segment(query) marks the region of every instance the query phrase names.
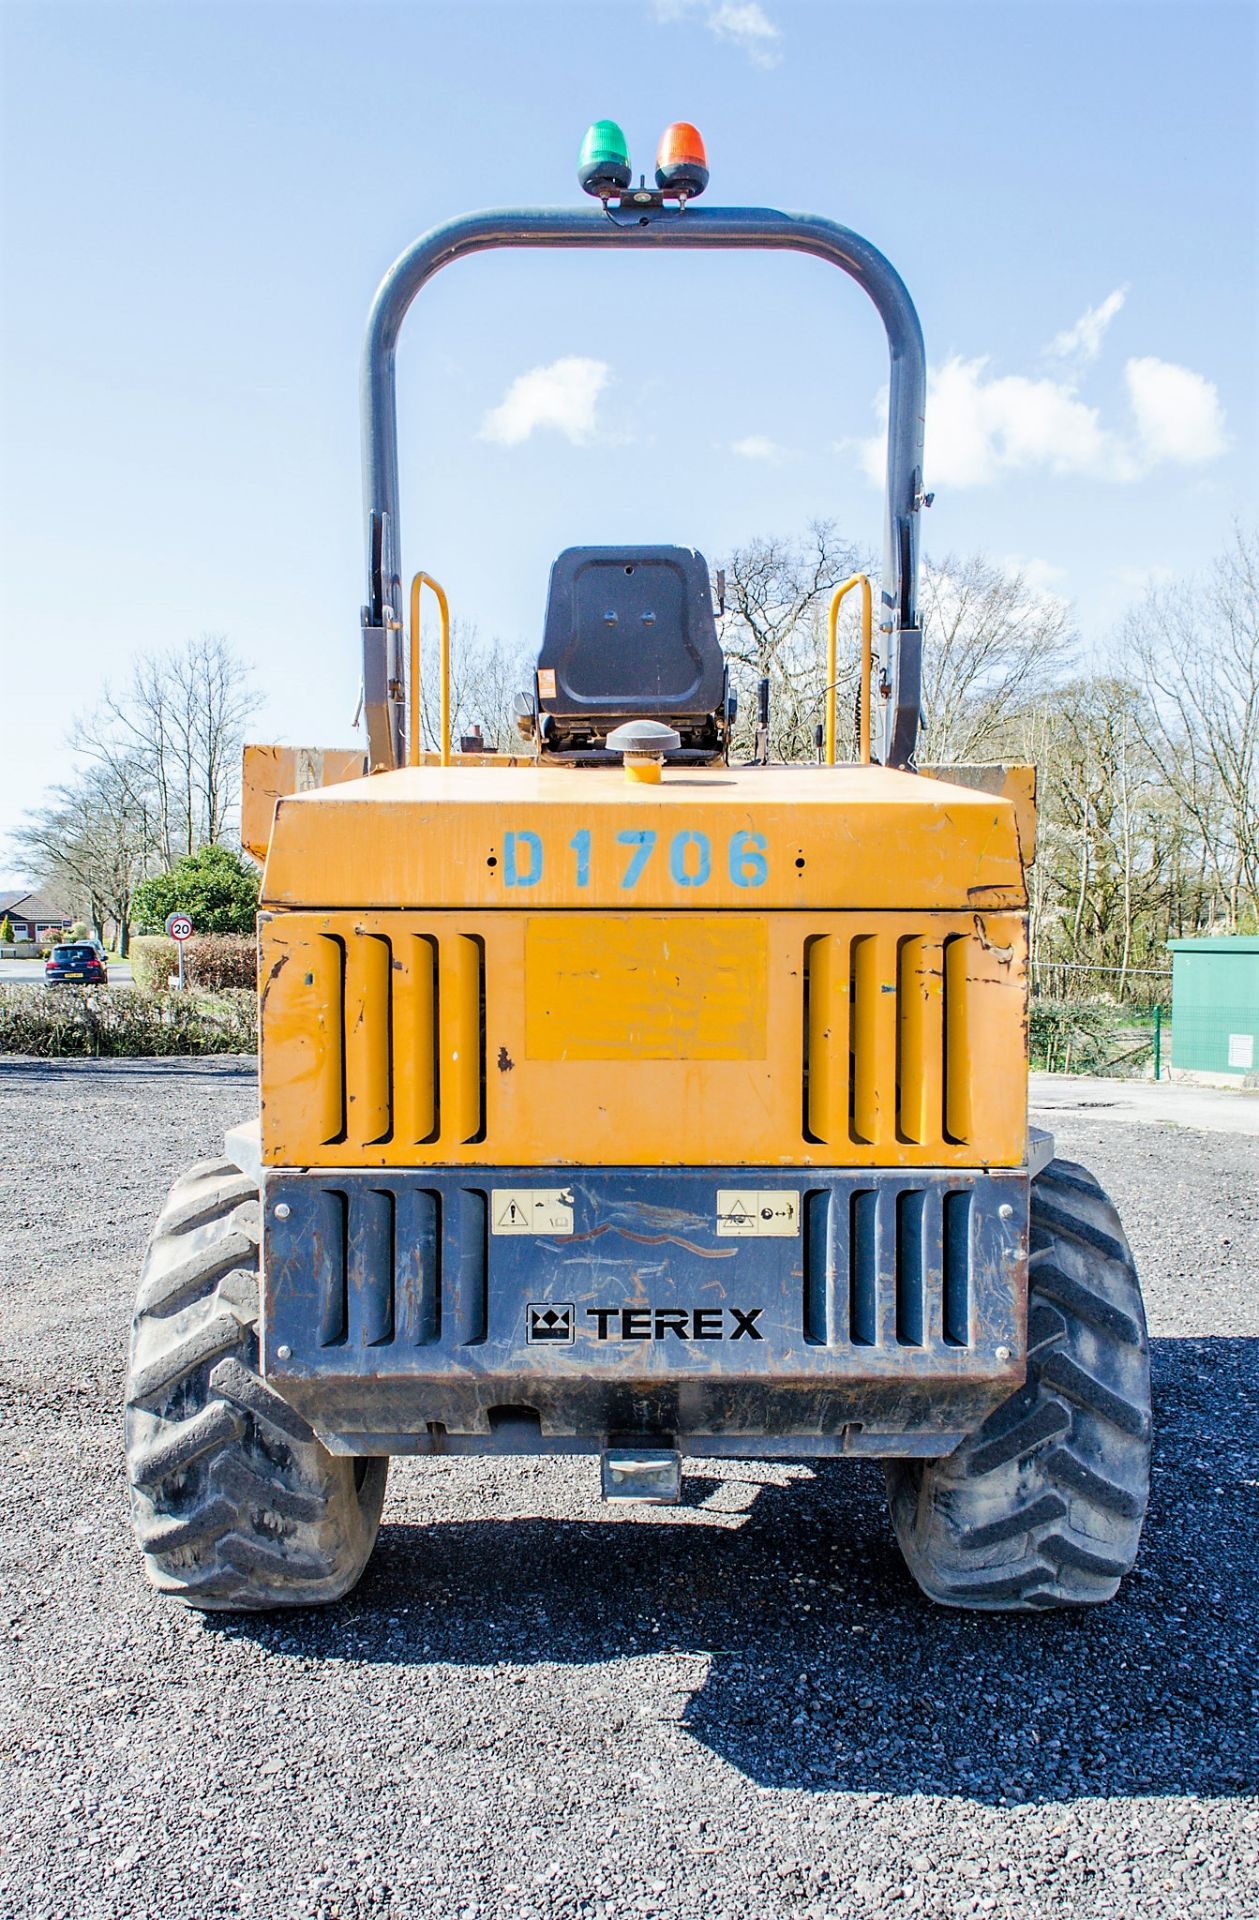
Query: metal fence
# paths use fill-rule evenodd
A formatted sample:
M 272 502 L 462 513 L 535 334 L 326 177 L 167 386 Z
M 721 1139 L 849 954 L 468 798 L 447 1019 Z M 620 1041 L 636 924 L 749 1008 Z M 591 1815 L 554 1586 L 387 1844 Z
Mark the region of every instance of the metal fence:
M 1085 1073 L 1115 1077 L 1143 1077 L 1164 1063 L 1165 1020 L 1160 1006 L 1140 1011 L 1106 1002 L 1055 999 L 1043 994 L 1032 998 L 1029 1011 L 1029 1050 L 1031 1067 L 1040 1071 Z
M 1156 1004 L 1170 1004 L 1173 972 L 1170 967 L 1116 967 L 1064 961 L 1046 961 L 1033 957 L 1030 963 L 1031 993 L 1061 1000 L 1076 999 L 1085 1001 L 1101 998 L 1147 1009 Z
M 1030 969 L 1029 1049 L 1031 1065 L 1035 1070 L 1094 1074 L 1109 1077 L 1161 1076 L 1167 1069 L 1168 1008 L 1170 1004 L 1172 975 L 1170 967 L 1110 967 L 1070 961 L 1043 961 L 1032 958 Z

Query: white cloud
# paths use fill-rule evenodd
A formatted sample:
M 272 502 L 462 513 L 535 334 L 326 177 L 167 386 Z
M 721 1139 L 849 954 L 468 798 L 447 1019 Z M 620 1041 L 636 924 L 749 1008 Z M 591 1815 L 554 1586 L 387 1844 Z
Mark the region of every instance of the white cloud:
M 1138 480 L 1158 463 L 1202 464 L 1218 456 L 1228 444 L 1218 388 L 1197 372 L 1151 357 L 1128 359 L 1124 378 L 1131 410 L 1130 426 L 1104 425 L 1099 409 L 1080 398 L 1074 376 L 990 375 L 988 358 L 956 356 L 929 370 L 925 466 L 929 485 L 962 488 L 987 485 L 1014 471 L 1039 471 L 1122 483 Z M 881 483 L 886 465 L 885 431 L 858 443 L 861 464 L 872 480 Z M 875 402 L 885 430 L 887 415 L 886 388 Z M 1090 314 L 1070 332 L 1078 334 Z
M 668 24 L 702 12 L 704 23 L 715 37 L 741 47 L 753 64 L 763 68 L 770 68 L 780 63 L 781 55 L 776 45 L 781 38 L 781 31 L 756 0 L 701 0 L 655 0 L 655 17 L 660 24 Z
M 588 357 L 568 356 L 522 374 L 514 380 L 500 403 L 484 415 L 478 437 L 506 446 L 520 445 L 538 429 L 553 429 L 577 446 L 589 442 L 595 434 L 597 401 L 610 376 L 608 363 Z
M 1186 464 L 1201 464 L 1218 456 L 1227 447 L 1224 416 L 1217 387 L 1199 373 L 1152 356 L 1128 359 L 1125 368 L 1125 379 L 1140 446 L 1147 462 L 1171 461 Z
M 784 450 L 775 442 L 767 436 L 753 434 L 731 443 L 730 451 L 742 458 L 774 464 L 780 464 L 784 456 Z
M 1042 557 L 1013 554 L 1002 555 L 1000 564 L 1011 574 L 1018 574 L 1022 579 L 1026 600 L 1046 610 L 1069 611 L 1070 597 L 1067 591 L 1068 577 L 1065 567 Z
M 727 39 L 742 47 L 754 64 L 765 67 L 777 65 L 781 58 L 775 44 L 781 37 L 779 29 L 772 23 L 756 0 L 723 0 L 707 14 L 707 25 L 717 38 Z
M 1021 575 L 1029 590 L 1034 594 L 1058 598 L 1060 589 L 1066 582 L 1067 576 L 1065 568 L 1059 564 L 1037 556 L 1027 556 L 1016 554 L 1006 554 L 1001 557 L 1001 563 L 1007 571 Z
M 955 357 L 929 371 L 926 431 L 926 468 L 932 485 L 967 487 L 988 484 L 1007 470 L 1039 466 L 1061 474 L 1110 471 L 1120 456 L 1101 424 L 1097 410 L 1078 399 L 1070 383 L 1018 375 L 987 377 L 988 359 Z M 883 434 L 862 443 L 862 461 L 871 478 L 882 479 L 886 454 Z M 886 421 L 886 392 L 879 403 Z
M 1106 331 L 1124 305 L 1127 289 L 1120 287 L 1111 292 L 1098 306 L 1088 308 L 1072 327 L 1057 334 L 1050 344 L 1049 353 L 1057 357 L 1082 363 L 1090 363 L 1098 358 Z
M 1146 565 L 1122 565 L 1112 570 L 1110 578 L 1121 587 L 1129 599 L 1143 595 L 1153 588 L 1171 585 L 1177 578 L 1176 568 L 1159 562 Z

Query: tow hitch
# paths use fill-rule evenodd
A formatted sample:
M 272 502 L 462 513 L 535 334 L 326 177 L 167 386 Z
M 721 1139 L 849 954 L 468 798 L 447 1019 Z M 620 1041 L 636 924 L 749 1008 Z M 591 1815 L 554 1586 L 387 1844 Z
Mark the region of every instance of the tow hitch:
M 657 1504 L 676 1504 L 680 1498 L 681 1478 L 681 1456 L 677 1449 L 609 1448 L 601 1454 L 601 1493 L 603 1501 L 636 1501 Z

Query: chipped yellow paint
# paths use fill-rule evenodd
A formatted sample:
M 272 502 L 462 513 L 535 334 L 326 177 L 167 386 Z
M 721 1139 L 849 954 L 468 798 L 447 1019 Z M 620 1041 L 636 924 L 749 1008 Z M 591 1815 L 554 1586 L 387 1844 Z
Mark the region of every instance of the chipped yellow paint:
M 241 803 L 241 844 L 260 864 L 265 860 L 272 830 L 276 804 L 282 798 L 366 777 L 366 755 L 362 748 L 328 749 L 249 743 L 243 748 Z M 532 764 L 531 760 L 500 755 L 454 753 L 450 764 L 463 768 L 494 766 L 501 768 Z M 441 764 L 440 752 L 422 752 L 415 764 L 433 767 Z
M 261 1059 L 263 1158 L 269 1166 L 551 1165 L 1014 1166 L 1023 1161 L 1026 1117 L 1026 925 L 1023 913 L 772 912 L 555 914 L 499 911 L 265 912 L 261 926 Z
M 407 768 L 279 799 L 263 884 L 263 905 L 278 908 L 544 909 L 825 911 L 837 908 L 910 912 L 1019 909 L 1027 904 L 1017 818 L 1013 800 L 978 789 L 877 767 L 667 769 L 660 785 L 628 784 L 619 770 L 497 765 Z M 654 849 L 631 885 L 626 882 L 634 854 L 624 835 L 649 837 Z M 680 835 L 686 841 L 680 861 L 670 855 Z
M 240 829 L 242 845 L 260 863 L 266 858 L 277 801 L 283 796 L 365 776 L 366 760 L 362 749 L 322 749 L 250 744 L 243 749 Z
M 993 794 L 1009 800 L 1013 804 L 1021 856 L 1024 866 L 1031 866 L 1035 860 L 1037 828 L 1037 774 L 1035 765 L 994 763 L 920 768 L 920 776 Z

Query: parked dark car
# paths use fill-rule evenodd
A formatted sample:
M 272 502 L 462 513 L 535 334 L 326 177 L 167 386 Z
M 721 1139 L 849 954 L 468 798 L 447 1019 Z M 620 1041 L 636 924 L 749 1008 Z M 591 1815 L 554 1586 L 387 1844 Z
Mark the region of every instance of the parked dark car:
M 94 943 L 78 943 L 54 946 L 45 964 L 45 980 L 48 985 L 63 983 L 92 984 L 107 984 L 107 971 L 103 954 Z

